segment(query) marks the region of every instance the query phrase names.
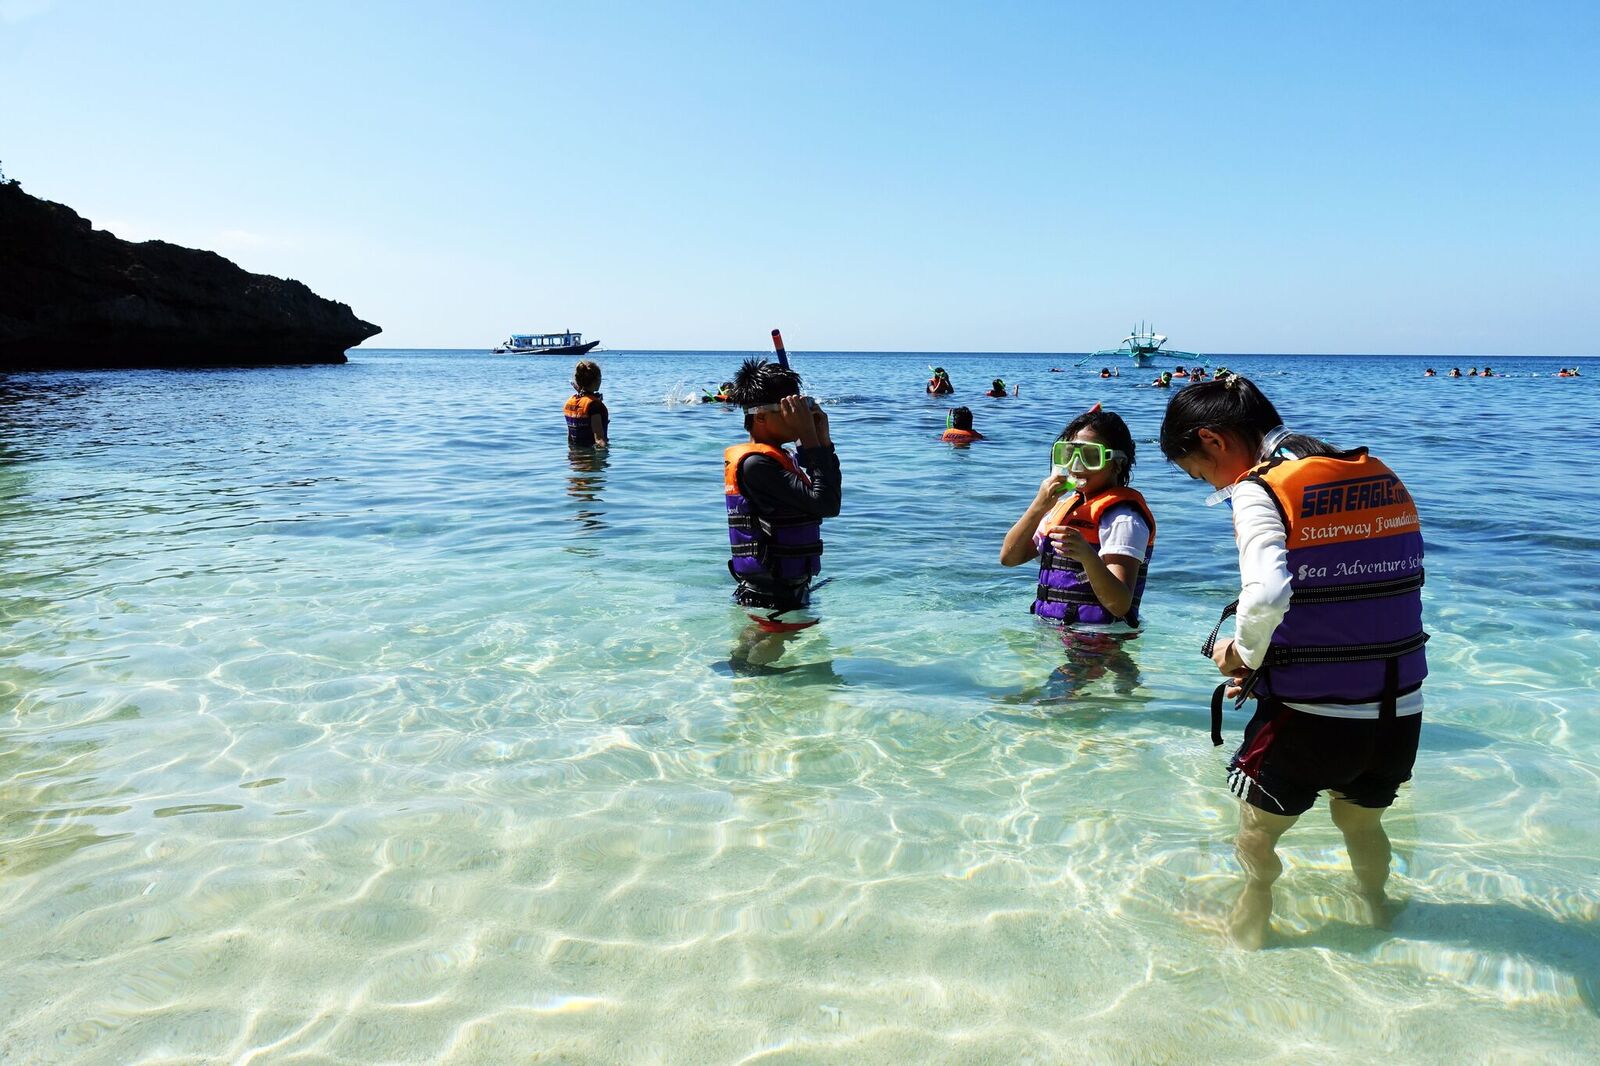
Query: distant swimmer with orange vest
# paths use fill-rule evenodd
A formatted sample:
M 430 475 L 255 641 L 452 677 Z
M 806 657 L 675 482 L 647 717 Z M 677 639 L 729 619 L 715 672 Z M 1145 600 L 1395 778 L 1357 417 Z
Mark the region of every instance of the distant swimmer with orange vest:
M 931 395 L 947 395 L 954 392 L 954 387 L 944 367 L 933 367 L 931 370 L 932 376 L 927 383 L 926 392 Z
M 1169 371 L 1161 373 L 1158 377 L 1151 382 L 1152 386 L 1159 388 L 1170 388 L 1173 380 L 1173 373 Z
M 1000 563 L 1011 568 L 1039 558 L 1040 566 L 1035 599 L 1029 610 L 1039 618 L 1058 625 L 1138 626 L 1149 560 L 1155 545 L 1155 519 L 1141 493 L 1128 487 L 1135 458 L 1135 442 L 1122 417 L 1097 405 L 1068 423 L 1053 447 L 1051 470 L 1026 510 L 1006 535 L 1000 553 Z
M 569 448 L 608 448 L 609 413 L 600 392 L 601 370 L 596 363 L 585 359 L 576 365 L 573 380 L 574 394 L 564 403 L 564 415 L 567 427 Z
M 1346 450 L 1286 429 L 1272 403 L 1247 378 L 1188 386 L 1170 400 L 1158 437 L 1163 454 L 1191 477 L 1216 489 L 1207 503 L 1229 503 L 1238 551 L 1241 588 L 1202 648 L 1225 678 L 1212 697 L 1212 742 L 1222 745 L 1222 700 L 1234 696 L 1236 708 L 1253 696 L 1258 703 L 1228 770 L 1229 789 L 1242 800 L 1235 849 L 1247 879 L 1228 922 L 1234 939 L 1245 948 L 1259 948 L 1268 938 L 1274 883 L 1284 869 L 1275 849 L 1279 838 L 1326 792 L 1333 822 L 1343 835 L 1359 891 L 1373 925 L 1386 929 L 1391 914 L 1385 892 L 1392 848 L 1380 820 L 1412 773 L 1417 752 L 1427 669 L 1422 597 L 1424 541 L 1415 502 L 1396 472 L 1361 448 Z M 1218 639 L 1221 626 L 1234 617 L 1235 635 Z
M 821 569 L 821 520 L 839 515 L 841 497 L 839 464 L 830 435 L 828 417 L 812 398 L 801 394 L 801 377 L 789 367 L 753 357 L 745 361 L 733 381 L 733 397 L 743 408 L 748 442 L 726 448 L 724 459 L 725 500 L 731 556 L 728 568 L 735 581 L 734 602 L 745 609 L 758 630 L 746 644 L 744 655 L 750 663 L 765 664 L 782 654 L 783 639 L 818 622 L 811 610 L 811 583 Z M 783 447 L 796 441 L 799 446 L 795 454 Z
M 982 434 L 972 428 L 973 414 L 969 408 L 963 406 L 952 409 L 947 415 L 947 427 L 940 439 L 945 442 L 957 445 L 966 445 L 972 442 L 985 439 Z
M 993 398 L 1002 398 L 1020 395 L 1020 386 L 1012 386 L 1008 392 L 1008 387 L 1003 379 L 997 378 L 992 381 L 991 389 L 983 395 Z

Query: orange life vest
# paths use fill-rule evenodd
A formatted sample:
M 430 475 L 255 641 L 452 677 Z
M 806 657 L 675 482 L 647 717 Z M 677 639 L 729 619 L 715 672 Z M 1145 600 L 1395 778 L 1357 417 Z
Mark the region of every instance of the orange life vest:
M 603 412 L 605 406 L 598 396 L 589 394 L 575 394 L 564 403 L 564 414 L 567 426 L 569 446 L 592 447 L 595 443 L 591 418 L 597 407 Z
M 983 439 L 976 431 L 951 428 L 944 431 L 940 439 L 945 442 L 956 443 L 969 443 L 973 441 Z

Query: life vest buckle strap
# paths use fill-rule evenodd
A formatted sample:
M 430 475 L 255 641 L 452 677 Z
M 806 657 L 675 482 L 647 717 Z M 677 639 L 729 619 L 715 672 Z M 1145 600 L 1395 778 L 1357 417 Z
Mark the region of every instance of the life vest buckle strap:
M 1209 658 L 1213 655 L 1216 642 L 1222 626 L 1228 619 L 1237 613 L 1239 603 L 1237 599 L 1224 608 L 1215 626 L 1203 643 L 1202 654 Z
M 1411 636 L 1394 641 L 1368 644 L 1282 647 L 1275 646 L 1269 649 L 1263 665 L 1281 666 L 1369 661 L 1398 658 L 1421 649 L 1429 639 L 1428 633 L 1420 632 Z
M 1291 597 L 1291 605 L 1328 604 L 1394 597 L 1418 590 L 1424 586 L 1424 572 L 1419 570 L 1417 573 L 1400 578 L 1372 582 L 1315 588 L 1303 588 L 1295 590 Z
M 823 554 L 824 543 L 819 540 L 814 542 L 799 544 L 788 544 L 768 543 L 766 550 L 769 555 L 776 557 L 805 557 Z
M 1036 600 L 1045 603 L 1078 604 L 1098 604 L 1100 600 L 1091 592 L 1086 592 L 1073 589 L 1066 589 L 1040 584 L 1036 586 Z

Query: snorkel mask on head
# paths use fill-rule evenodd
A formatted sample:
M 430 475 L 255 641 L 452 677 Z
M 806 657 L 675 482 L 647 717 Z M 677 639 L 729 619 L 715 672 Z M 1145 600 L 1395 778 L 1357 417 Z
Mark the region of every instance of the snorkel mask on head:
M 1264 436 L 1257 455 L 1257 462 L 1265 462 L 1277 456 L 1283 441 L 1292 434 L 1285 426 L 1280 425 L 1268 431 Z M 1216 490 L 1205 499 L 1205 506 L 1210 507 L 1227 502 L 1231 510 L 1231 498 L 1237 487 L 1237 483 Z
M 744 414 L 754 414 L 781 411 L 781 403 L 768 403 L 743 407 Z M 810 396 L 801 396 L 811 411 L 815 412 L 819 410 L 819 405 L 815 398 Z

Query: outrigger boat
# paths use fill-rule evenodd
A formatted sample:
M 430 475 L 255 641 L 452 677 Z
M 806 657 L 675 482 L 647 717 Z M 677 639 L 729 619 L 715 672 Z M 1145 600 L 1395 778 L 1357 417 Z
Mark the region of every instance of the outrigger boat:
M 1119 348 L 1101 350 L 1091 353 L 1087 361 L 1098 357 L 1121 356 L 1131 358 L 1135 367 L 1149 367 L 1157 354 L 1189 362 L 1203 361 L 1205 357 L 1198 353 L 1165 349 L 1166 336 L 1154 332 L 1153 328 L 1142 322 L 1121 343 Z
M 491 350 L 496 354 L 525 354 L 580 355 L 587 353 L 598 345 L 599 341 L 584 342 L 581 333 L 566 332 L 543 334 L 513 334 L 506 341 Z

